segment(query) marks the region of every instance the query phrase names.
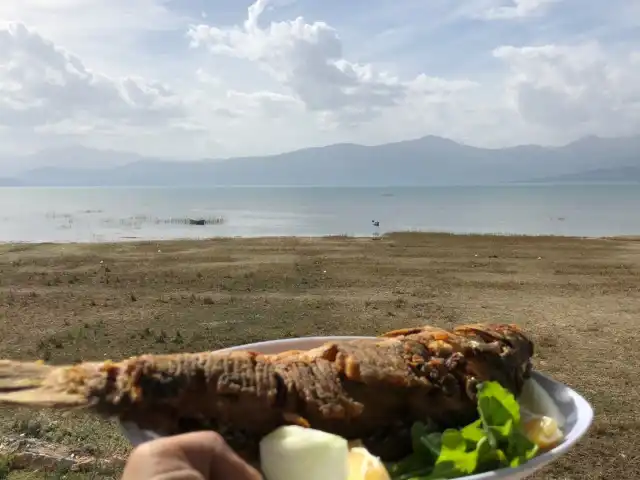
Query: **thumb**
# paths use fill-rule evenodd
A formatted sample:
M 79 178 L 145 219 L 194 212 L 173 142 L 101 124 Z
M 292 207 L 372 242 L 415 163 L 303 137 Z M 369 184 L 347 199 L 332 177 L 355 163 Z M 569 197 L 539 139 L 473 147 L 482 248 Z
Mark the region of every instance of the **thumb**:
M 208 471 L 208 480 L 262 480 L 260 473 L 246 462 L 238 455 L 231 448 L 218 433 L 210 431 L 206 431 L 182 435 L 182 443 L 185 454 L 190 460 L 195 461 L 199 460 L 207 463 L 202 465 L 203 471 Z
M 262 480 L 262 475 L 238 456 L 229 446 L 220 435 L 211 431 L 203 431 L 161 438 L 143 444 L 135 449 L 128 461 L 122 479 L 126 480 L 142 480 L 178 478 L 185 479 L 189 478 L 205 480 Z

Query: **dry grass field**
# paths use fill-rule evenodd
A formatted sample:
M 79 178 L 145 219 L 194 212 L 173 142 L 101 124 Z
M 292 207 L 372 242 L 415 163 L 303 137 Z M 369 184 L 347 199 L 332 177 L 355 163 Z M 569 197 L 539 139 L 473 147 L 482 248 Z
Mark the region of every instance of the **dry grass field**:
M 39 358 L 58 364 L 81 360 L 117 358 L 149 352 L 199 351 L 260 340 L 316 334 L 374 334 L 409 325 L 432 324 L 446 327 L 465 322 L 501 321 L 518 323 L 530 332 L 537 345 L 536 367 L 578 389 L 592 402 L 598 415 L 589 436 L 574 451 L 535 478 L 544 479 L 640 479 L 640 350 L 636 350 L 640 334 L 640 240 L 529 237 L 457 236 L 442 234 L 391 234 L 378 240 L 349 238 L 220 239 L 196 241 L 71 245 L 0 245 L 0 357 L 27 360 Z M 113 424 L 85 415 L 5 409 L 0 409 L 0 444 L 27 448 L 31 443 L 89 458 L 127 457 L 128 445 Z M 118 466 L 86 473 L 70 473 L 64 465 L 49 473 L 36 472 L 28 463 L 21 465 L 13 457 L 0 459 L 0 479 L 73 478 L 117 478 Z

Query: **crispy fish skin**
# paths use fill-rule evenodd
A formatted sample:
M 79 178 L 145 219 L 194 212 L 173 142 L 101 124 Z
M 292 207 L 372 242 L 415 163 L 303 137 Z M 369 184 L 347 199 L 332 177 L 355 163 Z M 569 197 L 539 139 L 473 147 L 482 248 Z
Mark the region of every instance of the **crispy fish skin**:
M 393 331 L 376 338 L 330 342 L 308 351 L 294 351 L 271 355 L 244 351 L 165 355 L 144 355 L 119 362 L 86 363 L 64 367 L 53 367 L 42 364 L 0 361 L 0 402 L 56 408 L 88 407 L 96 413 L 135 423 L 140 427 L 166 434 L 209 428 L 217 430 L 237 449 L 248 458 L 255 457 L 259 440 L 279 425 L 296 423 L 338 434 L 350 439 L 363 439 L 368 448 L 385 460 L 399 458 L 410 450 L 407 431 L 416 420 L 435 422 L 442 427 L 462 426 L 476 418 L 476 385 L 484 380 L 495 380 L 517 395 L 530 374 L 533 344 L 516 325 L 500 324 L 459 326 L 450 331 L 428 326 Z

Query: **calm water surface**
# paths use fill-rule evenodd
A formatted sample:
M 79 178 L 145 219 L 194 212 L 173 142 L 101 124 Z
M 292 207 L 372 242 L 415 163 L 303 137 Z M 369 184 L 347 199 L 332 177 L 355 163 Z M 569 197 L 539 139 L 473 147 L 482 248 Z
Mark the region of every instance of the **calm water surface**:
M 640 185 L 558 185 L 544 186 L 364 188 L 249 187 L 189 188 L 0 188 L 0 242 L 91 242 L 148 239 L 202 238 L 216 236 L 277 236 L 282 235 L 313 236 L 346 234 L 360 236 L 399 230 L 444 231 L 457 233 L 546 234 L 587 236 L 640 235 Z M 198 219 L 223 218 L 223 224 L 193 226 L 180 223 L 189 218 Z M 372 227 L 372 219 L 380 222 L 380 228 Z

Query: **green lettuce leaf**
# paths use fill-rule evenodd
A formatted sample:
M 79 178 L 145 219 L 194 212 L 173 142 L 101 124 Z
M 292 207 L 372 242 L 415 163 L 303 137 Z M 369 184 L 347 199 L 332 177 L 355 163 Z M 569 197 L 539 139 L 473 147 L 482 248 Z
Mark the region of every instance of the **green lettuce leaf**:
M 478 411 L 488 438 L 493 448 L 501 450 L 505 453 L 505 463 L 510 466 L 518 466 L 536 456 L 539 450 L 537 446 L 526 437 L 522 430 L 519 404 L 513 394 L 496 382 L 484 382 L 478 388 Z
M 413 425 L 411 430 L 413 453 L 402 461 L 387 466 L 393 480 L 442 480 L 465 476 L 488 471 L 502 467 L 521 465 L 537 455 L 539 450 L 523 433 L 519 405 L 514 396 L 497 382 L 483 382 L 478 388 L 478 407 L 479 419 L 459 430 L 449 428 L 443 432 L 436 431 L 433 426 L 418 422 Z

